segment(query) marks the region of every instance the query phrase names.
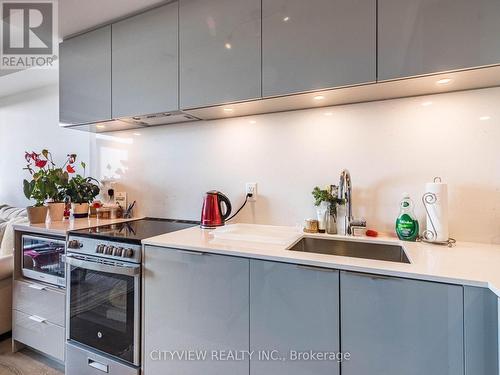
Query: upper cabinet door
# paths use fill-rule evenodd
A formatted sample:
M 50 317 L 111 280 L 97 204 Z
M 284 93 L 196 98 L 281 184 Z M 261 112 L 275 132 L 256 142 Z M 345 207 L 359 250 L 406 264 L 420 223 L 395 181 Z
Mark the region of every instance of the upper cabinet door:
M 114 118 L 176 110 L 178 109 L 178 3 L 176 2 L 152 10 L 129 19 L 113 24 L 112 29 L 112 94 L 113 100 L 112 110 Z
M 342 363 L 342 375 L 368 374 L 373 375 L 464 375 L 463 290 L 461 286 L 345 272 L 341 272 L 340 280 L 341 290 L 341 336 L 342 350 L 351 353 L 351 359 Z
M 261 0 L 180 0 L 180 100 L 180 108 L 192 108 L 252 99 L 261 98 Z
M 60 122 L 67 124 L 79 124 L 111 119 L 111 27 L 108 26 L 64 41 L 60 46 Z
M 378 80 L 392 79 L 500 63 L 500 0 L 379 0 L 378 67 Z
M 376 0 L 263 0 L 263 36 L 262 40 L 263 52 L 263 97 L 282 95 L 319 89 L 371 82 L 376 81 Z

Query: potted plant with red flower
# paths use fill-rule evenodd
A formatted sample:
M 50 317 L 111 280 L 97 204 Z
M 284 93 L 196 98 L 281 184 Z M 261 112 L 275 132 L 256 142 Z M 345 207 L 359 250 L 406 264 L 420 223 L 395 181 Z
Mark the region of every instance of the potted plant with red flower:
M 91 177 L 85 177 L 86 164 L 82 161 L 80 164 L 83 169 L 83 176 L 78 174 L 70 179 L 66 188 L 66 195 L 70 197 L 72 206 L 73 216 L 76 218 L 88 217 L 89 208 L 89 204 L 94 201 L 100 191 L 99 182 L 95 179 Z M 70 155 L 70 159 L 68 164 L 66 167 L 67 172 L 71 174 L 76 173 L 74 165 L 76 159 L 76 155 Z
M 24 179 L 23 184 L 23 191 L 27 199 L 31 200 L 35 200 L 35 205 L 27 208 L 28 218 L 31 224 L 44 223 L 46 220 L 48 208 L 44 204 L 48 197 L 48 193 L 47 189 L 48 185 L 48 181 L 47 164 L 50 162 L 43 150 L 41 154 L 35 152 L 25 153 L 25 157 L 27 165 L 24 169 L 29 171 L 31 176 L 31 180 Z

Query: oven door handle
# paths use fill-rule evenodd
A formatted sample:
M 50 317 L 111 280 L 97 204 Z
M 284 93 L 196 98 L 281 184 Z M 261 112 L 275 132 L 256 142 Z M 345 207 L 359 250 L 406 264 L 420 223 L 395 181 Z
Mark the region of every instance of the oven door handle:
M 128 276 L 137 276 L 140 272 L 140 265 L 121 266 L 115 265 L 117 266 L 105 264 L 79 259 L 71 254 L 66 254 L 66 263 L 72 266 L 95 271 Z

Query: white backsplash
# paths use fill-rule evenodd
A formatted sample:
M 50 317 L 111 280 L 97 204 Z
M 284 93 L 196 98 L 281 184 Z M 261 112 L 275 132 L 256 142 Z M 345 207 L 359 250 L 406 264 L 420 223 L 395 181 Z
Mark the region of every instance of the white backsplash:
M 237 218 L 240 222 L 293 225 L 302 223 L 303 219 L 315 215 L 311 194 L 314 185 L 338 184 L 340 171 L 344 168 L 350 169 L 354 187 L 354 212 L 356 217 L 366 217 L 370 228 L 392 233 L 402 192 L 409 192 L 416 203 L 418 216 L 424 226 L 424 214 L 420 198 L 424 191 L 424 184 L 439 176 L 449 184 L 450 234 L 460 240 L 500 243 L 500 87 L 480 90 L 274 114 L 175 125 L 97 136 L 91 150 L 93 171 L 99 178 L 112 177 L 118 181 L 117 189 L 128 191 L 129 201 L 137 199 L 137 214 L 172 218 L 199 219 L 203 193 L 212 189 L 221 190 L 229 196 L 235 209 L 243 202 L 245 182 L 258 182 L 258 201 L 247 206 Z
M 0 148 L 2 156 L 0 158 L 0 205 L 5 203 L 22 207 L 29 204 L 28 200 L 24 197 L 22 189 L 22 181 L 30 175 L 22 169 L 26 166 L 24 155 L 25 151 L 40 151 L 45 148 L 51 151 L 57 163 L 66 161 L 66 154 L 77 153 L 80 161 L 89 161 L 89 150 L 90 140 L 93 136 L 87 133 L 61 129 L 58 124 L 59 114 L 58 98 L 59 90 L 56 84 L 45 87 L 0 98 Z

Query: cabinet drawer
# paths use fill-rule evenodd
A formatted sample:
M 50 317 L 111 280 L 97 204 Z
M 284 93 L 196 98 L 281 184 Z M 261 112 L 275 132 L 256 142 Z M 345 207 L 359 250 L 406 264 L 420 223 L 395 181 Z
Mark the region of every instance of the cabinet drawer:
M 65 341 L 64 328 L 60 326 L 51 323 L 35 315 L 29 315 L 13 309 L 13 323 L 12 338 L 33 348 L 51 356 L 61 361 L 64 361 L 64 345 Z
M 14 281 L 13 300 L 13 309 L 23 312 L 29 315 L 35 315 L 41 317 L 54 324 L 64 327 L 65 325 L 65 295 L 64 291 L 51 289 L 42 284 L 32 283 L 21 281 Z

